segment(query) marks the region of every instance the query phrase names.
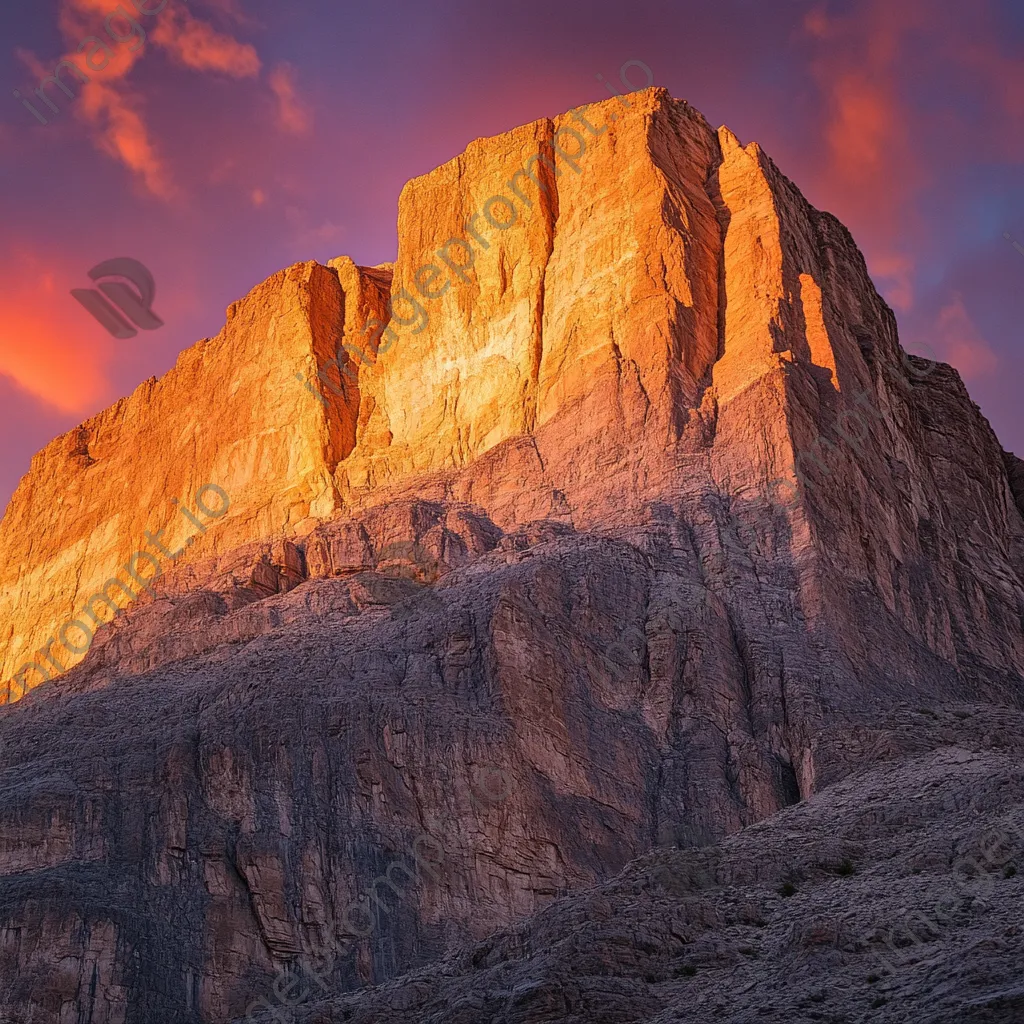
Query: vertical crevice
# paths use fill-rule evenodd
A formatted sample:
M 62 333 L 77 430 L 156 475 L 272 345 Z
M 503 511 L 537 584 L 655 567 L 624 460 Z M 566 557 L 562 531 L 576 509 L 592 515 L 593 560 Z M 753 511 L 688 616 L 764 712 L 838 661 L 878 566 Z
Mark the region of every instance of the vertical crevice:
M 714 209 L 719 228 L 719 242 L 717 256 L 717 307 L 716 311 L 717 345 L 715 357 L 709 364 L 697 384 L 694 407 L 700 409 L 704 404 L 707 393 L 712 386 L 715 367 L 725 354 L 726 322 L 728 302 L 726 278 L 725 245 L 731 221 L 731 213 L 725 203 L 720 184 L 720 172 L 725 160 L 717 134 L 714 141 L 718 161 L 711 169 L 705 181 L 704 191 Z
M 558 186 L 555 174 L 544 159 L 537 162 L 538 175 L 542 183 L 547 186 L 547 192 L 543 187 L 538 190 L 538 199 L 541 213 L 547 217 L 546 247 L 534 311 L 535 321 L 532 342 L 530 369 L 526 406 L 525 429 L 531 433 L 536 429 L 539 399 L 539 381 L 544 345 L 544 320 L 546 300 L 546 278 L 554 247 L 556 227 L 560 206 Z M 543 156 L 550 155 L 554 167 L 554 125 L 549 119 L 546 123 L 546 134 L 539 150 Z

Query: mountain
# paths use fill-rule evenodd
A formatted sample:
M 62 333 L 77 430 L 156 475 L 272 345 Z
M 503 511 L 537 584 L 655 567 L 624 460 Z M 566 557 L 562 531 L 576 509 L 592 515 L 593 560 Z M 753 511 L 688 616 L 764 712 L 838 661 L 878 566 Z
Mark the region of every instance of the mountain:
M 7 699 L 0 711 L 0 1011 L 17 1024 L 210 1024 L 283 1011 L 296 969 L 320 972 L 310 1020 L 547 1022 L 573 1013 L 530 974 L 491 978 L 492 961 L 543 956 L 573 976 L 579 967 L 561 948 L 592 899 L 614 908 L 660 864 L 762 858 L 764 870 L 712 878 L 712 886 L 822 882 L 813 857 L 885 878 L 873 891 L 858 875 L 835 899 L 848 909 L 907 890 L 889 838 L 852 833 L 858 849 L 832 850 L 861 791 L 882 806 L 868 826 L 919 828 L 921 790 L 957 801 L 957 724 L 975 712 L 1001 736 L 1019 719 L 1024 641 L 1024 466 L 1003 449 L 953 369 L 909 355 L 847 229 L 811 206 L 766 155 L 656 88 L 484 139 L 402 190 L 396 263 L 362 268 L 348 258 L 288 267 L 229 308 L 222 333 L 182 353 L 176 366 L 35 455 L 0 525 L 0 617 Z M 612 1021 L 688 1020 L 704 981 L 653 981 L 680 958 L 663 929 L 646 938 L 604 922 L 601 958 L 646 942 L 657 965 L 637 962 L 606 990 L 628 992 Z M 1021 821 L 1013 752 L 991 761 L 989 817 Z M 746 1020 L 758 1005 L 785 1007 L 753 968 L 720 1019 Z M 771 929 L 817 906 L 743 890 Z M 931 823 L 950 858 L 972 827 L 967 817 Z M 523 984 L 526 1002 L 492 1003 L 485 990 Z M 883 787 L 869 766 L 882 758 L 904 766 Z M 771 930 L 768 974 L 790 948 Z M 926 982 L 906 1007 L 940 1006 Z M 830 1019 L 859 1020 L 859 993 Z M 733 927 L 699 907 L 696 928 Z

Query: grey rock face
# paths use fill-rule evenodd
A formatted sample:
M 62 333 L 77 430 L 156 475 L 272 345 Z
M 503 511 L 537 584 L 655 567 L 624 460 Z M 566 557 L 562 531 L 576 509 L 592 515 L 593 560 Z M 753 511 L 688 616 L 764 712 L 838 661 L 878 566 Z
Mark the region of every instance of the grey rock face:
M 825 842 L 848 803 L 838 781 L 871 759 L 927 749 L 924 711 L 896 727 L 886 719 L 896 701 L 835 656 L 806 621 L 793 594 L 776 592 L 771 604 L 714 592 L 730 569 L 709 574 L 718 526 L 712 519 L 702 532 L 663 506 L 652 508 L 648 523 L 614 537 L 578 532 L 563 522 L 538 522 L 506 534 L 478 510 L 448 502 L 398 502 L 322 527 L 300 543 L 244 549 L 204 567 L 206 586 L 169 579 L 156 599 L 132 609 L 79 668 L 3 712 L 2 866 L 4 1013 L 57 1023 L 73 1009 L 98 1021 L 229 1021 L 298 995 L 286 972 L 316 971 L 318 996 L 388 982 L 524 918 L 552 921 L 546 907 L 567 892 L 599 884 L 631 862 L 696 864 L 694 878 L 715 877 L 706 847 L 741 829 L 750 883 L 804 870 L 783 824 L 755 825 L 808 797 L 825 821 L 807 828 Z M 569 1004 L 546 983 L 504 984 L 501 1021 L 557 1020 L 573 1006 L 588 1008 L 580 1020 L 652 1020 L 673 1003 L 642 978 L 613 976 Z M 427 1016 L 415 994 L 366 996 L 366 1020 L 490 1020 L 489 980 L 468 974 L 457 1007 L 434 982 L 425 983 L 442 1016 Z M 676 948 L 676 940 L 632 930 L 613 941 L 629 964 Z M 913 826 L 911 802 L 897 799 L 895 784 L 875 812 L 894 838 Z M 938 661 L 924 708 L 955 700 L 962 681 Z M 950 744 L 968 727 L 944 710 L 939 735 Z M 849 841 L 832 858 L 863 864 L 863 840 Z M 1018 718 L 1006 711 L 997 734 L 1007 744 Z M 720 911 L 697 909 L 698 921 L 719 928 Z M 702 848 L 694 853 L 645 855 L 669 847 Z M 734 590 L 755 586 L 736 572 Z
M 293 994 L 307 999 L 293 1009 L 298 1024 L 442 1024 L 487 1021 L 504 1024 L 702 1024 L 707 1021 L 824 1021 L 848 1024 L 1014 1024 L 1024 1019 L 1024 987 L 1020 986 L 1024 849 L 1024 776 L 1022 772 L 1021 715 L 975 705 L 929 711 L 899 707 L 883 725 L 892 750 L 884 757 L 864 749 L 862 766 L 824 792 L 709 847 L 657 851 L 632 862 L 615 880 L 560 899 L 538 914 L 453 954 L 435 965 L 379 987 L 345 996 L 324 993 L 306 976 Z

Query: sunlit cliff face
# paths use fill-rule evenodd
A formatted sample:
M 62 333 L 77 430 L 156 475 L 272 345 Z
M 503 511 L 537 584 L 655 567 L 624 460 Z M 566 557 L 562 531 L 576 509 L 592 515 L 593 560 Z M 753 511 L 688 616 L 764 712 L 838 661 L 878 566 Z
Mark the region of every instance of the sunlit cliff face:
M 935 519 L 945 491 L 935 483 L 933 440 L 920 435 L 921 409 L 953 403 L 973 439 L 997 518 L 1008 516 L 1007 466 L 989 427 L 980 425 L 953 370 L 920 372 L 900 347 L 895 318 L 872 284 L 849 232 L 833 216 L 814 210 L 756 142 L 747 144 L 662 88 L 650 87 L 472 142 L 463 153 L 407 183 L 399 199 L 397 260 L 368 269 L 346 257 L 293 264 L 230 305 L 223 330 L 185 350 L 172 368 L 38 452 L 0 527 L 0 621 L 8 632 L 0 670 L 13 700 L 79 662 L 105 624 L 178 559 L 178 570 L 250 545 L 285 541 L 299 546 L 320 524 L 397 497 L 452 498 L 482 507 L 502 531 L 550 515 L 570 517 L 574 526 L 641 520 L 668 494 L 716 494 L 788 522 L 785 539 L 767 546 L 804 567 L 799 586 L 804 616 L 825 616 L 816 561 L 837 558 L 843 573 L 865 555 L 815 549 L 830 491 L 844 496 L 828 521 L 891 517 L 892 441 L 928 482 L 883 547 L 902 552 L 895 562 L 880 550 L 867 560 L 883 594 L 901 590 L 899 567 L 921 543 L 918 521 Z M 169 507 L 201 502 L 210 488 L 221 488 L 232 504 L 215 531 L 189 532 Z M 116 264 L 140 272 L 139 297 L 154 298 L 144 266 Z M 852 504 L 848 492 L 869 478 L 877 481 Z
M 959 219 L 952 198 L 982 151 L 1003 175 L 1015 143 L 908 89 L 926 57 L 945 61 L 936 97 L 967 81 L 1005 114 L 1018 100 L 962 40 L 985 39 L 988 59 L 1014 38 L 976 6 L 966 32 L 949 6 L 754 7 L 729 20 L 729 8 L 593 8 L 573 21 L 530 0 L 509 11 L 409 6 L 400 19 L 312 0 L 302 10 L 210 0 L 199 11 L 169 0 L 104 78 L 45 123 L 1 129 L 29 170 L 15 200 L 3 194 L 9 272 L 0 288 L 29 342 L 6 339 L 0 422 L 32 456 L 0 526 L 0 1021 L 239 1020 L 260 1006 L 276 1014 L 308 956 L 336 1013 L 381 997 L 379 1019 L 447 1018 L 471 1005 L 524 1020 L 557 1016 L 564 951 L 565 1011 L 587 1021 L 607 1007 L 610 969 L 624 1020 L 715 1001 L 738 962 L 765 972 L 765 985 L 732 985 L 743 998 L 780 1009 L 776 962 L 743 956 L 754 944 L 801 964 L 784 996 L 803 1007 L 824 997 L 810 939 L 834 967 L 842 938 L 854 997 L 878 1005 L 863 954 L 877 930 L 906 914 L 908 878 L 923 900 L 945 868 L 979 891 L 947 851 L 972 848 L 983 822 L 1019 812 L 1019 687 L 1024 674 L 1024 462 L 1006 452 L 953 367 L 907 355 L 900 343 L 955 360 L 980 383 L 1002 380 L 1008 354 L 977 304 L 1003 276 L 1005 316 L 1022 263 L 987 197 Z M 958 913 L 941 990 L 979 1011 L 1017 991 L 1008 920 Z M 161 326 L 120 336 L 72 295 L 114 259 Z M 22 64 L 32 76 L 103 27 L 99 1 L 61 7 L 60 38 L 36 38 Z M 656 86 L 615 98 L 615 68 L 649 69 Z M 424 1009 L 435 958 L 445 986 L 469 970 L 443 1009 Z M 625 919 L 635 920 L 641 959 L 620 956 Z M 415 969 L 413 984 L 375 986 Z

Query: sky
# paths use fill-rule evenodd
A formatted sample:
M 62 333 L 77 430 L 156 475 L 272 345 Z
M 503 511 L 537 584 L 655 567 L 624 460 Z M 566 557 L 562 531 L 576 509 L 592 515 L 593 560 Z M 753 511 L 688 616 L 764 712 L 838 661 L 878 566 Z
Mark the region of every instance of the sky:
M 953 363 L 1006 448 L 1024 455 L 1024 405 L 1018 396 L 1024 297 L 1024 5 L 1018 0 L 642 0 L 542 0 L 491 5 L 475 0 L 354 5 L 319 0 L 4 0 L 0 7 L 0 151 L 0 509 L 40 447 L 172 366 L 179 352 L 222 328 L 226 307 L 274 272 L 298 261 L 347 255 L 369 266 L 395 258 L 397 201 L 404 182 L 454 157 L 471 141 L 605 97 L 625 61 L 644 61 L 660 84 L 748 142 L 757 140 L 814 206 L 839 216 L 864 252 L 873 281 L 897 314 L 904 348 Z M 153 274 L 159 328 L 116 339 L 70 293 L 90 286 L 89 269 L 117 256 L 138 260 Z M 72 98 L 50 86 L 56 113 L 33 93 L 64 57 L 73 57 L 88 79 L 81 86 L 66 68 Z

